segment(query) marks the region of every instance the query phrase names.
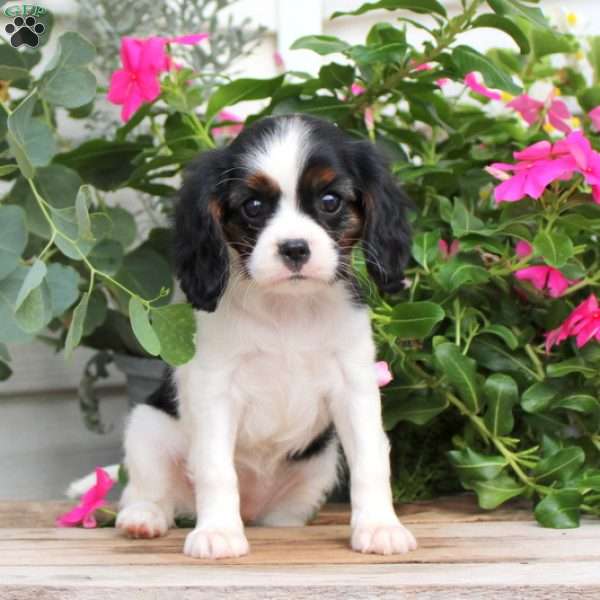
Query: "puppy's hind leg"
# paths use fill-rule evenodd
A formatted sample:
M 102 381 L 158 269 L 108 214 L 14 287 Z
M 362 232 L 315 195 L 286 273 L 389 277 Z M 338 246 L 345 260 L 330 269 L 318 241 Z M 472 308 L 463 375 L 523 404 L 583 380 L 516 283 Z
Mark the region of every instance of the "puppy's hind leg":
M 138 538 L 151 538 L 164 535 L 173 522 L 176 504 L 186 492 L 191 495 L 185 480 L 183 465 L 186 450 L 183 436 L 178 420 L 151 406 L 139 405 L 132 412 L 125 434 L 125 465 L 128 471 L 129 481 L 122 495 L 116 526 L 128 536 Z
M 339 446 L 336 439 L 332 439 L 327 446 L 316 455 L 301 460 L 289 459 L 283 475 L 273 496 L 255 521 L 256 525 L 279 527 L 296 527 L 305 525 L 316 513 L 338 482 L 339 474 Z

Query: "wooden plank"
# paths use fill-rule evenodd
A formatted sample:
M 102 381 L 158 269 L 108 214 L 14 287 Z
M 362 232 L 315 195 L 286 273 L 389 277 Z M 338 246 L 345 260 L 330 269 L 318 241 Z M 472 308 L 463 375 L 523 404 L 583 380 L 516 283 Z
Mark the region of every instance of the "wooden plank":
M 513 503 L 490 512 L 479 508 L 473 494 L 462 494 L 456 496 L 401 505 L 397 506 L 397 512 L 404 523 L 433 522 L 466 522 L 516 520 L 531 521 L 531 509 L 527 503 Z M 73 507 L 73 502 L 67 501 L 43 502 L 26 502 L 0 501 L 0 528 L 18 528 L 53 527 L 56 516 Z M 349 509 L 347 504 L 329 504 L 324 507 L 313 521 L 312 525 L 341 525 L 349 523 Z

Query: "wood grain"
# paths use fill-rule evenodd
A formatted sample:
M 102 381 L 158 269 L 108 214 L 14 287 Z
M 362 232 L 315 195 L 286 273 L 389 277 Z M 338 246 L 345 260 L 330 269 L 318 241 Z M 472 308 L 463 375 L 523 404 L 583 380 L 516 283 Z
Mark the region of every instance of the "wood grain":
M 420 598 L 543 599 L 600 598 L 600 521 L 584 521 L 580 529 L 556 530 L 540 528 L 523 508 L 515 507 L 492 513 L 482 512 L 468 495 L 440 501 L 407 505 L 398 510 L 419 540 L 419 549 L 407 555 L 388 557 L 356 554 L 349 549 L 348 509 L 344 506 L 327 506 L 311 526 L 300 528 L 247 528 L 252 553 L 246 557 L 213 562 L 186 558 L 181 552 L 187 530 L 173 530 L 164 538 L 153 540 L 127 540 L 112 529 L 56 529 L 44 526 L 13 526 L 27 516 L 44 525 L 57 509 L 64 510 L 64 505 L 0 503 L 0 599 L 81 599 L 85 600 L 140 599 L 262 599 L 331 598 Z

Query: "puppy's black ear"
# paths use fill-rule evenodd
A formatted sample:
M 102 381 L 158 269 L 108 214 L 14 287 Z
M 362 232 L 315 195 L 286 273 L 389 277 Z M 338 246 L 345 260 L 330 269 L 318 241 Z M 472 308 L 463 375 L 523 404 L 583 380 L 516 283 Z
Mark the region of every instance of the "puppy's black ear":
M 219 196 L 219 180 L 227 168 L 227 148 L 204 153 L 187 168 L 175 213 L 175 228 L 174 251 L 175 270 L 183 291 L 194 308 L 210 312 L 214 311 L 227 284 L 229 273 L 229 260 L 227 247 L 223 234 L 221 223 L 222 202 Z
M 357 173 L 357 186 L 362 202 L 365 215 L 362 245 L 368 271 L 381 293 L 396 293 L 403 289 L 404 270 L 410 256 L 410 241 L 411 235 L 407 212 L 411 204 L 404 192 L 393 178 L 386 160 L 371 142 L 354 142 L 352 149 L 355 173 Z

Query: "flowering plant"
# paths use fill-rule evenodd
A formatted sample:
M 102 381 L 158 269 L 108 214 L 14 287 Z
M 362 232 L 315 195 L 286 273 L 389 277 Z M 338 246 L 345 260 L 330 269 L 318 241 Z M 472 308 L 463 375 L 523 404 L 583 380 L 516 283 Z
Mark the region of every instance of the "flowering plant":
M 175 366 L 188 360 L 194 351 L 194 319 L 186 304 L 168 305 L 173 276 L 167 263 L 168 229 L 162 224 L 140 238 L 130 212 L 112 203 L 106 193 L 125 188 L 162 198 L 161 208 L 168 215 L 178 173 L 197 152 L 216 146 L 242 126 L 231 107 L 245 100 L 264 100 L 264 107 L 246 120 L 298 110 L 328 118 L 358 137 L 368 137 L 388 151 L 395 171 L 414 201 L 414 238 L 405 294 L 382 298 L 368 285 L 363 256 L 357 251 L 355 265 L 369 302 L 380 354 L 394 374 L 378 366 L 383 389 L 384 421 L 391 435 L 395 498 L 401 499 L 464 487 L 476 493 L 481 507 L 491 509 L 516 496 L 532 500 L 539 523 L 553 527 L 577 527 L 582 512 L 600 515 L 600 365 L 599 254 L 600 200 L 600 40 L 553 28 L 534 0 L 462 0 L 459 13 L 451 17 L 439 0 L 378 0 L 333 17 L 345 19 L 377 9 L 399 10 L 398 20 L 374 24 L 363 45 L 324 35 L 303 37 L 294 44 L 326 58 L 318 73 L 285 73 L 270 79 L 235 79 L 216 86 L 205 103 L 199 74 L 170 56 L 177 43 L 206 44 L 211 40 L 148 37 L 122 40 L 122 67 L 112 76 L 108 99 L 122 107 L 123 124 L 105 138 L 88 140 L 67 150 L 57 147 L 56 107 L 73 118 L 85 117 L 96 90 L 90 69 L 94 49 L 80 35 L 69 33 L 60 38 L 58 55 L 38 78 L 30 73 L 31 58 L 3 45 L 0 77 L 30 91 L 23 99 L 15 94 L 1 104 L 0 131 L 6 151 L 0 163 L 0 176 L 13 186 L 0 205 L 0 375 L 9 373 L 6 344 L 43 334 L 70 354 L 78 343 L 162 358 Z M 514 40 L 514 48 L 479 52 L 462 41 L 463 33 L 494 27 Z M 408 29 L 416 25 L 427 34 L 423 45 L 412 44 Z M 577 18 L 567 14 L 562 27 Z M 429 17 L 416 23 L 413 13 Z

